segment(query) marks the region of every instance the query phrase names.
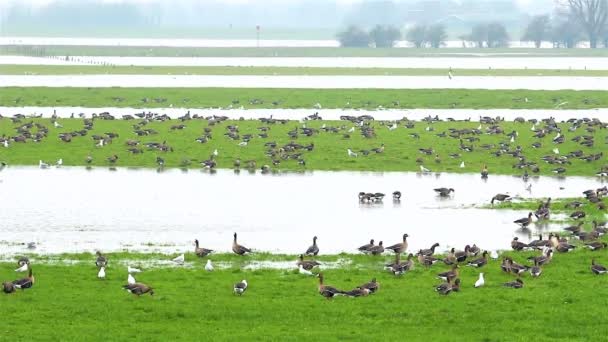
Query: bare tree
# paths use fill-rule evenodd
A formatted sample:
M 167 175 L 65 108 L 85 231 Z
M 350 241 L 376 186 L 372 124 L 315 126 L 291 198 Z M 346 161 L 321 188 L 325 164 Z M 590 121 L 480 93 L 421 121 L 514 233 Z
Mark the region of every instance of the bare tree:
M 566 0 L 566 4 L 570 14 L 576 22 L 577 21 L 587 34 L 591 48 L 596 48 L 598 40 L 608 20 L 608 0 Z

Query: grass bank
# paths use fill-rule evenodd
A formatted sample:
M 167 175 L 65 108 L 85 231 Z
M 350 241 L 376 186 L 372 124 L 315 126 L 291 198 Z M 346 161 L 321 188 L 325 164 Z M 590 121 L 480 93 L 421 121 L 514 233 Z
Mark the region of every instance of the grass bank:
M 604 265 L 608 263 L 607 253 L 578 250 L 565 255 L 556 255 L 538 280 L 523 276 L 524 288 L 519 290 L 504 288 L 502 284 L 515 278 L 500 271 L 499 261 L 491 261 L 481 270 L 463 266 L 461 270 L 462 290 L 444 297 L 434 293 L 434 286 L 442 282 L 435 278 L 436 274 L 448 270 L 447 266 L 437 265 L 427 269 L 417 264 L 411 272 L 398 278 L 382 270 L 383 263 L 394 260 L 392 256 L 374 257 L 342 255 L 338 258 L 350 261 L 339 268 L 324 270 L 326 283 L 347 291 L 376 277 L 381 286 L 377 294 L 361 298 L 337 298 L 329 302 L 317 293 L 317 278 L 297 274 L 295 268 L 284 270 L 263 269 L 244 271 L 250 257 L 211 255 L 215 263 L 226 262 L 228 267 L 211 272 L 204 271 L 204 261 L 187 254 L 188 267 L 146 267 L 150 261 L 171 258 L 163 255 L 110 254 L 106 280 L 97 280 L 94 256 L 87 254 L 60 256 L 59 260 L 67 258 L 78 261 L 70 266 L 44 257 L 31 257 L 36 280 L 34 288 L 10 295 L 0 295 L 4 321 L 3 336 L 14 338 L 42 338 L 52 340 L 193 340 L 202 338 L 212 340 L 296 340 L 311 339 L 327 341 L 373 339 L 423 341 L 435 340 L 506 341 L 533 339 L 537 341 L 572 340 L 603 340 L 606 322 L 604 298 L 608 295 L 608 276 L 595 276 L 589 269 L 592 256 Z M 126 264 L 143 266 L 144 272 L 135 276 L 137 280 L 154 287 L 155 295 L 136 298 L 120 288 L 126 281 Z M 14 273 L 15 262 L 0 263 L 0 280 L 13 280 L 24 275 Z M 232 295 L 232 285 L 243 279 L 248 280 L 249 288 L 242 298 Z M 485 274 L 486 286 L 479 289 L 472 288 L 479 271 Z M 517 263 L 526 263 L 526 257 L 534 253 L 509 253 Z M 318 258 L 322 263 L 336 260 L 336 256 Z M 282 256 L 277 259 L 296 260 L 294 256 Z M 253 259 L 276 259 L 271 256 L 259 257 Z
M 210 126 L 206 120 L 192 120 L 184 122 L 185 129 L 172 131 L 171 126 L 181 124 L 178 120 L 151 122 L 139 129 L 152 129 L 157 134 L 137 137 L 132 126 L 140 120 L 95 120 L 92 130 L 85 136 L 75 136 L 69 144 L 58 139 L 60 133 L 79 131 L 83 129 L 83 119 L 58 119 L 63 128 L 55 128 L 49 119 L 25 119 L 20 123 L 13 124 L 9 118 L 0 119 L 0 136 L 15 137 L 17 128 L 23 124 L 32 121 L 48 128 L 48 137 L 39 142 L 11 143 L 9 148 L 0 148 L 0 160 L 12 165 L 38 165 L 40 159 L 52 163 L 61 158 L 64 165 L 85 165 L 85 157 L 90 154 L 93 158 L 92 166 L 108 166 L 107 157 L 116 154 L 119 158 L 115 166 L 157 167 L 156 157 L 164 158 L 165 167 L 181 167 L 186 160 L 192 163 L 188 167 L 198 168 L 200 161 L 207 160 L 216 148 L 219 153 L 216 159 L 218 168 L 232 168 L 235 159 L 240 158 L 244 169 L 247 160 L 256 160 L 258 169 L 265 164 L 274 170 L 354 170 L 377 171 L 419 171 L 420 162 L 432 171 L 443 172 L 479 172 L 486 163 L 491 174 L 521 175 L 524 171 L 512 166 L 518 162 L 517 158 L 506 155 L 499 157 L 491 154 L 499 149 L 499 143 L 509 144 L 513 150 L 519 144 L 522 148 L 522 153 L 527 161 L 537 163 L 541 174 L 549 174 L 560 165 L 550 165 L 541 160 L 544 155 L 554 156 L 553 148 L 558 147 L 562 155 L 581 149 L 587 155 L 605 152 L 606 134 L 603 129 L 589 134 L 582 127 L 571 133 L 566 133 L 567 140 L 561 145 L 552 144 L 553 134 L 540 139 L 534 138 L 530 123 L 503 122 L 499 125 L 507 132 L 517 131 L 519 135 L 513 145 L 505 135 L 478 134 L 479 141 L 464 144 L 473 146 L 473 152 L 466 152 L 460 149 L 459 140 L 455 138 L 436 136 L 451 129 L 478 129 L 479 122 L 439 122 L 432 125 L 416 122 L 412 128 L 406 128 L 403 121 L 396 130 L 388 130 L 391 123 L 371 122 L 377 137 L 365 138 L 349 121 L 308 121 L 306 126 L 317 131 L 310 137 L 299 134 L 297 138 L 290 138 L 288 132 L 302 126 L 298 121 L 290 121 L 284 124 L 266 125 L 257 120 L 229 121 Z M 293 141 L 303 145 L 314 144 L 314 151 L 287 152 L 287 156 L 299 152 L 306 165 L 300 165 L 295 158 L 283 159 L 278 154 L 271 158 L 267 153 L 266 142 L 276 142 L 278 148 Z M 579 175 L 594 176 L 606 163 L 604 158 L 589 162 L 571 157 L 571 165 L 565 165 L 567 175 Z M 228 125 L 238 125 L 240 138 L 250 133 L 253 137 L 246 146 L 239 146 L 242 138 L 232 140 L 225 135 Z M 585 147 L 571 140 L 575 135 L 593 135 L 596 142 L 593 147 Z M 101 147 L 96 147 L 97 141 L 92 138 L 93 134 L 103 136 L 107 133 L 119 134 L 111 143 Z M 165 141 L 175 152 L 161 152 L 155 149 L 147 149 L 143 144 Z M 127 140 L 137 140 L 143 153 L 135 154 L 128 152 Z M 205 129 L 209 129 L 211 138 L 206 143 L 200 143 L 195 140 L 202 136 Z M 361 151 L 379 148 L 383 143 L 386 147 L 383 153 L 372 152 L 367 156 Z M 267 137 L 258 137 L 261 126 L 270 126 Z M 349 148 L 358 153 L 358 158 L 350 157 L 346 152 Z M 435 150 L 431 155 L 425 155 L 420 152 L 420 148 Z M 323 131 L 322 127 L 338 129 L 335 133 Z M 569 124 L 559 124 L 563 132 L 567 132 Z M 530 145 L 539 141 L 542 146 L 535 149 Z M 449 154 L 460 154 L 455 159 Z M 465 168 L 460 167 L 461 162 L 465 162 Z M 34 134 L 38 131 L 34 128 L 30 131 Z M 273 166 L 273 160 L 279 162 Z
M 74 66 L 62 65 L 56 66 L 34 65 L 0 65 L 0 75 L 79 75 L 102 74 L 139 75 L 165 75 L 169 74 L 178 75 L 302 75 L 321 76 L 332 75 L 363 76 L 367 75 L 384 76 L 388 75 L 395 76 L 447 76 L 447 71 L 443 69 L 413 69 L 391 68 L 330 68 L 308 67 L 208 67 L 186 66 L 103 66 Z M 552 70 L 530 69 L 453 69 L 453 75 L 458 76 L 518 76 L 587 77 L 603 77 L 608 76 L 608 70 Z
M 365 109 L 390 108 L 401 109 L 425 108 L 454 109 L 460 108 L 487 109 L 507 108 L 512 109 L 584 109 L 608 107 L 608 91 L 584 91 L 564 90 L 556 91 L 512 90 L 418 89 L 409 90 L 387 89 L 276 89 L 250 88 L 83 88 L 5 87 L 0 89 L 0 106 L 57 106 L 104 107 L 163 108 L 170 106 L 194 108 L 226 107 L 231 106 L 249 108 L 312 108 L 318 103 L 324 108 Z

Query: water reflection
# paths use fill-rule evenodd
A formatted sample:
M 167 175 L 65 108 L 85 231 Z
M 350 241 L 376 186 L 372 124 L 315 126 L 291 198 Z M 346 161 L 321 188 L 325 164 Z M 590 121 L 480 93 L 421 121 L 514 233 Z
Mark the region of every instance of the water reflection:
M 8 167 L 0 173 L 0 190 L 6 200 L 0 208 L 0 229 L 2 250 L 8 253 L 26 252 L 24 243 L 37 242 L 36 253 L 52 253 L 102 250 L 107 251 L 130 250 L 172 252 L 192 250 L 192 240 L 198 238 L 203 246 L 222 251 L 230 251 L 232 233 L 238 231 L 242 243 L 259 251 L 301 253 L 308 247 L 312 236 L 318 235 L 321 253 L 352 252 L 372 238 L 390 244 L 399 242 L 402 233 L 408 233 L 411 250 L 426 248 L 436 241 L 444 249 L 475 243 L 485 249 L 507 249 L 514 235 L 527 241 L 540 232 L 559 229 L 563 226 L 542 222 L 532 224 L 529 230 L 519 230 L 512 220 L 525 216 L 526 212 L 509 210 L 499 211 L 475 209 L 476 204 L 487 203 L 497 193 L 528 197 L 577 197 L 584 189 L 598 187 L 599 181 L 593 178 L 573 177 L 562 179 L 551 177 L 533 177 L 528 180 L 534 185 L 529 193 L 520 177 L 493 175 L 483 183 L 477 174 L 445 174 L 424 176 L 416 173 L 320 172 L 260 174 L 225 170 L 194 172 L 182 169 L 155 170 L 116 168 L 111 172 L 106 168 L 63 167 L 44 170 L 31 167 Z M 396 189 L 403 193 L 400 202 L 386 197 L 383 203 L 361 204 L 357 196 L 360 191 L 379 192 L 391 195 Z M 432 189 L 445 186 L 456 188 L 450 198 L 439 198 Z

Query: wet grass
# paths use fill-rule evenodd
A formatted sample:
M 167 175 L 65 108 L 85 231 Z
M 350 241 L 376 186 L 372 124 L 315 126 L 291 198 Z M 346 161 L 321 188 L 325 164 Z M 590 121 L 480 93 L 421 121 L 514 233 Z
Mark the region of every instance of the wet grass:
M 500 108 L 515 109 L 584 109 L 608 107 L 608 91 L 585 91 L 563 90 L 558 91 L 508 90 L 430 89 L 288 89 L 238 88 L 83 88 L 5 87 L 0 89 L 0 106 L 20 107 L 25 106 L 76 106 L 93 108 L 102 107 L 164 108 L 171 107 L 198 108 L 226 108 L 230 106 L 248 108 L 312 108 L 318 103 L 324 108 L 365 109 L 375 110 L 381 108 L 404 109 L 420 108 L 459 109 L 496 109 Z
M 74 66 L 61 65 L 57 66 L 33 65 L 0 65 L 0 75 L 82 75 L 105 74 L 136 75 L 284 75 L 300 75 L 323 76 L 331 75 L 376 76 L 447 76 L 447 69 L 420 69 L 398 68 L 331 68 L 309 67 L 208 67 L 186 66 Z M 453 69 L 452 73 L 455 77 L 462 76 L 537 76 L 568 77 L 603 77 L 608 76 L 608 70 L 585 70 L 501 69 Z
M 241 257 L 213 254 L 214 263 L 229 262 L 231 267 L 209 273 L 204 271 L 204 261 L 187 254 L 186 259 L 193 267 L 161 267 L 147 268 L 135 278 L 154 287 L 156 295 L 136 298 L 120 289 L 126 282 L 126 264 L 135 265 L 169 257 L 164 255 L 110 254 L 106 280 L 98 280 L 93 256 L 89 254 L 69 255 L 81 261 L 73 265 L 53 263 L 48 259 L 31 257 L 37 283 L 32 289 L 10 295 L 0 295 L 4 322 L 3 335 L 15 338 L 43 338 L 51 340 L 189 340 L 202 338 L 212 340 L 360 340 L 364 335 L 383 340 L 425 340 L 509 341 L 531 339 L 538 341 L 571 340 L 603 340 L 606 323 L 604 298 L 608 295 L 608 276 L 594 276 L 589 269 L 591 257 L 596 257 L 599 263 L 608 264 L 606 252 L 592 252 L 581 249 L 565 255 L 556 255 L 537 280 L 524 275 L 524 289 L 514 290 L 502 287 L 502 283 L 515 279 L 499 270 L 499 261 L 492 261 L 482 269 L 486 278 L 486 287 L 477 290 L 472 287 L 479 271 L 468 267 L 461 267 L 462 291 L 445 297 L 435 294 L 433 286 L 441 283 L 434 275 L 447 270 L 447 266 L 435 265 L 430 270 L 417 265 L 413 271 L 399 278 L 382 270 L 382 263 L 393 260 L 392 256 L 375 257 L 346 255 L 340 257 L 352 260 L 352 264 L 324 271 L 326 283 L 347 290 L 375 278 L 381 283 L 380 291 L 370 297 L 353 299 L 340 297 L 328 302 L 317 293 L 317 279 L 297 274 L 295 268 L 287 270 L 264 269 L 247 271 L 241 269 L 251 259 L 265 259 L 259 256 Z M 13 272 L 14 262 L 0 263 L 0 280 L 12 280 L 24 276 Z M 248 280 L 249 288 L 241 298 L 232 295 L 232 285 L 243 279 Z M 508 252 L 518 262 L 523 263 L 532 252 L 520 253 Z M 294 256 L 280 256 L 277 258 L 295 260 Z M 336 255 L 318 260 L 335 260 Z
M 171 130 L 170 126 L 182 123 L 178 120 L 150 123 L 143 128 L 156 130 L 159 134 L 140 137 L 135 135 L 133 127 L 139 120 L 96 120 L 92 129 L 85 137 L 74 137 L 71 143 L 62 142 L 57 136 L 63 132 L 70 132 L 83 129 L 83 119 L 58 119 L 63 128 L 55 128 L 49 119 L 24 119 L 23 123 L 30 122 L 40 123 L 49 128 L 49 136 L 40 142 L 12 143 L 8 148 L 0 147 L 0 160 L 12 165 L 38 165 L 39 159 L 52 164 L 62 157 L 64 166 L 85 166 L 85 157 L 90 153 L 93 158 L 92 166 L 111 166 L 105 159 L 115 153 L 120 158 L 114 166 L 157 167 L 156 157 L 164 158 L 166 169 L 187 166 L 183 161 L 190 161 L 190 168 L 200 168 L 199 162 L 209 158 L 216 148 L 219 154 L 216 159 L 218 168 L 232 168 L 235 159 L 240 158 L 244 169 L 247 160 L 256 160 L 258 169 L 266 164 L 277 171 L 333 170 L 392 171 L 419 171 L 420 158 L 424 166 L 435 172 L 479 173 L 484 164 L 488 165 L 490 174 L 522 175 L 523 170 L 513 167 L 517 159 L 507 155 L 497 157 L 491 154 L 501 142 L 509 144 L 513 150 L 516 145 L 521 145 L 526 159 L 538 163 L 541 175 L 553 174 L 552 170 L 560 165 L 547 164 L 539 159 L 546 155 L 555 155 L 552 151 L 557 146 L 563 155 L 576 150 L 583 150 L 585 155 L 596 154 L 605 151 L 607 131 L 599 129 L 594 133 L 587 133 L 582 126 L 574 132 L 567 132 L 568 124 L 559 124 L 566 137 L 566 142 L 560 145 L 552 143 L 553 133 L 541 139 L 532 138 L 531 123 L 500 122 L 505 132 L 518 131 L 519 135 L 514 144 L 509 143 L 510 138 L 503 135 L 478 135 L 479 141 L 465 144 L 474 146 L 473 153 L 460 150 L 458 139 L 435 136 L 450 129 L 477 129 L 480 123 L 470 122 L 440 122 L 430 125 L 420 122 L 415 123 L 415 127 L 407 130 L 402 122 L 397 130 L 388 130 L 389 123 L 377 121 L 372 123 L 376 133 L 376 138 L 363 138 L 358 129 L 351 133 L 347 133 L 354 125 L 347 121 L 306 121 L 306 127 L 317 129 L 318 133 L 310 137 L 301 135 L 295 141 L 302 145 L 314 144 L 314 150 L 301 152 L 306 165 L 300 165 L 296 159 L 283 159 L 276 157 L 281 163 L 273 166 L 271 157 L 266 155 L 265 143 L 275 141 L 279 147 L 292 141 L 287 132 L 303 125 L 296 121 L 271 125 L 267 138 L 258 138 L 258 127 L 265 126 L 256 120 L 228 121 L 209 127 L 207 120 L 191 120 L 183 123 L 187 126 L 182 130 Z M 590 162 L 571 158 L 571 165 L 565 165 L 567 175 L 581 175 L 592 176 L 607 163 L 604 158 Z M 224 135 L 228 125 L 238 125 L 240 135 L 253 134 L 254 138 L 244 147 L 238 146 L 241 140 L 232 140 Z M 19 123 L 13 124 L 9 118 L 0 119 L 0 135 L 14 136 Z M 104 147 L 96 147 L 91 135 L 103 135 L 110 132 L 120 135 Z M 592 134 L 596 142 L 593 148 L 584 147 L 571 140 L 574 135 Z M 175 152 L 163 152 L 147 149 L 143 143 L 164 141 L 173 148 Z M 137 140 L 144 152 L 140 154 L 128 153 L 126 140 Z M 203 128 L 211 128 L 212 139 L 203 144 L 194 141 L 203 134 Z M 364 156 L 360 151 L 379 147 L 385 143 L 385 151 Z M 322 125 L 339 128 L 340 133 L 329 133 L 321 130 Z M 434 155 L 423 155 L 418 148 L 434 148 Z M 348 157 L 347 148 L 359 153 L 358 158 Z M 539 140 L 543 146 L 534 150 L 530 144 Z M 479 147 L 486 144 L 495 145 L 492 149 L 486 150 Z M 461 154 L 457 159 L 448 156 L 455 153 Z M 351 134 L 349 139 L 344 138 L 344 134 Z M 410 135 L 418 133 L 419 139 Z M 464 160 L 465 168 L 459 167 Z M 438 153 L 440 162 L 435 161 Z

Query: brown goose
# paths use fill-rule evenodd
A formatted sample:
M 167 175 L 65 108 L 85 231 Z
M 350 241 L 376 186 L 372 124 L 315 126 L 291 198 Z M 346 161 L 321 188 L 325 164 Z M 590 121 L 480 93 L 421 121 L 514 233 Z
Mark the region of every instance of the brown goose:
M 571 251 L 575 249 L 577 247 L 566 242 L 560 242 L 555 249 L 559 252 L 562 253 L 566 253 Z
M 511 243 L 511 246 L 513 250 L 517 251 L 521 251 L 525 248 L 526 248 L 530 247 L 526 244 L 519 241 L 518 242 L 518 237 L 514 237 Z
M 459 275 L 459 269 L 458 271 L 459 266 L 458 265 L 454 265 L 450 271 L 444 272 L 437 275 L 438 278 L 443 280 L 446 281 L 457 278 Z
M 380 285 L 374 277 L 371 281 L 360 286 L 358 287 L 363 289 L 364 288 L 369 290 L 372 294 L 378 291 L 380 286 Z
M 470 247 L 469 245 L 466 245 L 464 251 L 455 251 L 454 253 L 454 257 L 455 257 L 457 262 L 464 262 L 469 255 L 469 251 Z
M 508 287 L 514 288 L 516 289 L 523 288 L 523 281 L 519 278 L 514 281 L 508 282 L 503 284 L 503 286 Z
M 344 294 L 344 291 L 338 289 L 334 287 L 327 285 L 324 284 L 324 278 L 322 273 L 319 273 L 318 278 L 319 276 L 319 284 L 318 288 L 319 294 L 328 299 L 328 300 L 334 297 L 334 296 Z
M 13 286 L 17 289 L 21 289 L 22 290 L 32 288 L 35 282 L 35 279 L 33 275 L 32 269 L 30 266 L 29 270 L 28 277 L 16 280 L 12 282 Z
M 436 286 L 435 291 L 442 295 L 447 295 L 452 292 L 458 292 L 460 288 L 460 279 L 458 278 L 456 279 L 455 279 L 453 284 L 452 284 L 450 279 L 445 283 L 439 284 L 441 285 Z
M 319 249 L 317 245 L 317 236 L 314 236 L 313 239 L 313 245 L 312 245 L 306 250 L 305 255 L 310 256 L 314 255 L 315 256 L 319 253 Z
M 481 258 L 476 259 L 467 263 L 467 266 L 475 267 L 480 268 L 478 267 L 482 267 L 487 264 L 487 251 L 484 251 Z
M 421 254 L 424 256 L 432 256 L 435 252 L 436 247 L 440 246 L 439 245 L 439 243 L 435 243 L 428 249 L 424 249 L 419 251 L 419 254 Z
M 306 270 L 311 271 L 314 267 L 322 265 L 316 261 L 312 260 L 304 260 L 304 255 L 300 255 L 299 258 L 299 259 L 296 264 L 298 267 L 301 266 Z
M 451 248 L 450 252 L 448 254 L 444 260 L 443 260 L 446 265 L 452 265 L 457 263 L 458 262 L 456 257 L 455 254 L 455 248 Z
M 424 256 L 421 252 L 423 251 L 419 251 L 417 254 L 417 258 L 420 264 L 426 266 L 431 266 L 436 263 L 440 261 L 441 260 L 432 256 Z
M 127 290 L 130 293 L 139 296 L 148 293 L 152 296 L 154 293 L 153 289 L 147 285 L 142 283 L 132 283 L 134 284 L 129 284 L 123 285 L 123 289 Z
M 199 240 L 197 239 L 195 239 L 195 253 L 198 257 L 202 257 L 201 258 L 206 256 L 213 252 L 213 250 L 199 247 Z
M 407 240 L 408 234 L 403 234 L 403 242 L 395 244 L 391 246 L 384 248 L 392 251 L 400 254 L 406 251 L 408 246 Z
M 591 250 L 594 251 L 596 251 L 608 247 L 608 243 L 596 241 L 593 242 L 587 243 L 584 245 Z
M 380 241 L 379 244 L 370 248 L 369 251 L 372 255 L 378 255 L 383 253 L 384 252 L 383 241 Z
M 9 294 L 15 292 L 15 287 L 13 283 L 11 282 L 3 282 L 2 287 L 3 285 L 3 292 L 7 294 Z
M 501 202 L 506 201 L 511 199 L 511 197 L 510 195 L 502 194 L 496 194 L 491 200 L 491 205 L 493 205 L 495 201 Z
M 540 234 L 538 240 L 534 240 L 528 243 L 528 246 L 531 247 L 535 249 L 542 249 L 542 248 L 550 246 L 550 241 L 548 240 L 543 240 L 543 238 L 542 234 Z
M 530 212 L 527 217 L 516 220 L 513 222 L 519 225 L 523 228 L 526 228 L 532 221 L 532 217 L 533 213 L 531 212 Z
M 532 277 L 538 277 L 540 276 L 542 272 L 542 268 L 539 266 L 537 261 L 535 261 L 534 266 L 529 269 L 529 271 Z
M 568 231 L 572 233 L 573 234 L 577 234 L 581 232 L 584 222 L 580 221 L 582 222 L 579 222 L 575 225 L 569 226 L 563 229 L 564 231 Z
M 369 244 L 366 244 L 358 248 L 359 251 L 367 254 L 368 253 L 370 252 L 370 248 L 374 247 L 374 239 L 371 239 Z
M 107 262 L 108 262 L 106 257 L 102 255 L 100 251 L 97 251 L 96 254 L 97 258 L 96 259 L 96 266 L 100 268 L 101 267 L 107 267 Z
M 597 275 L 606 274 L 608 270 L 607 269 L 607 268 L 599 264 L 597 264 L 595 263 L 595 259 L 592 259 L 591 270 L 593 273 Z
M 235 254 L 240 255 L 245 255 L 246 253 L 250 253 L 253 252 L 249 249 L 237 243 L 237 233 L 234 233 L 234 237 L 232 246 L 232 250 Z
M 529 267 L 524 265 L 519 264 L 515 262 L 510 258 L 507 258 L 510 272 L 516 274 L 516 275 L 520 275 L 522 274 L 529 269 Z
M 534 257 L 530 257 L 527 259 L 531 261 L 535 264 L 539 264 L 537 265 L 540 266 L 547 264 L 551 261 L 553 251 L 552 249 L 548 249 L 546 253 L 542 255 Z
M 350 297 L 356 297 L 367 296 L 370 294 L 370 290 L 365 288 L 356 288 L 350 291 L 344 292 L 344 295 Z
M 235 284 L 233 288 L 233 293 L 236 294 L 241 295 L 247 290 L 248 286 L 248 284 L 246 280 L 242 280 L 241 282 Z

